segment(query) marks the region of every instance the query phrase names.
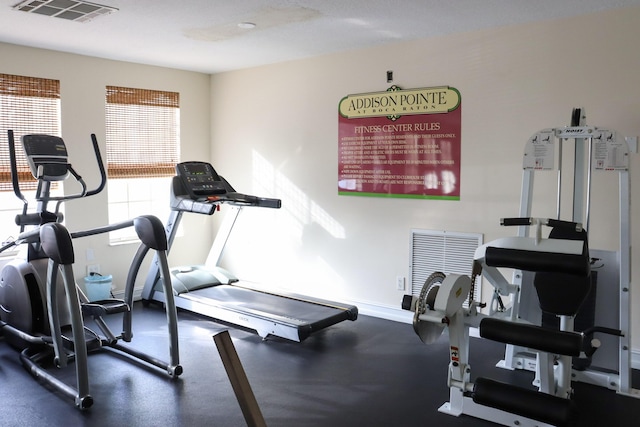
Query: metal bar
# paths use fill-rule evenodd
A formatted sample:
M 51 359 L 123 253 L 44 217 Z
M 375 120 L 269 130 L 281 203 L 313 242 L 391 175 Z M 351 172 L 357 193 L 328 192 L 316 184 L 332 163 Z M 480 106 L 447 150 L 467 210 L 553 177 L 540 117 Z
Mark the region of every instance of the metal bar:
M 588 144 L 587 177 L 587 192 L 586 196 L 585 209 L 585 214 L 584 225 L 587 231 L 591 230 L 590 229 L 590 209 L 591 199 L 592 177 L 592 158 L 593 142 L 593 138 L 588 138 Z
M 562 139 L 558 139 L 558 155 L 557 178 L 557 204 L 556 219 L 561 219 L 561 206 L 562 184 L 562 156 L 563 146 Z
M 72 331 L 74 347 L 77 386 L 76 405 L 82 409 L 85 404 L 91 405 L 92 399 L 89 393 L 88 354 L 85 340 L 84 327 L 80 304 L 75 281 L 73 274 L 72 265 L 62 265 L 61 270 L 71 318 Z
M 631 294 L 630 277 L 630 251 L 631 245 L 629 228 L 630 226 L 630 182 L 628 170 L 619 171 L 619 186 L 620 190 L 619 211 L 619 225 L 620 229 L 619 254 L 619 308 L 620 328 L 624 334 L 620 339 L 618 355 L 619 359 L 619 369 L 620 379 L 619 392 L 627 394 L 631 394 L 632 389 L 631 380 L 631 334 L 630 315 Z
M 574 170 L 573 195 L 573 206 L 572 221 L 584 223 L 583 212 L 583 202 L 582 198 L 584 193 L 584 182 L 585 180 L 584 175 L 585 171 L 584 166 L 585 144 L 585 139 L 581 138 L 575 138 Z
M 242 206 L 232 206 L 229 213 L 227 212 L 217 233 L 205 263 L 207 267 L 212 268 L 217 267 L 219 263 L 232 230 L 239 215 L 242 209 Z
M 174 297 L 167 258 L 166 251 L 157 251 L 156 254 L 160 269 L 160 275 L 163 285 L 165 300 L 165 309 L 167 321 L 170 344 L 169 353 L 170 351 L 170 364 L 169 371 L 170 375 L 179 376 L 182 372 L 182 368 L 179 363 L 179 349 L 177 309 Z
M 142 299 L 147 300 L 153 300 L 154 298 L 156 284 L 160 278 L 160 268 L 157 253 L 153 258 L 148 272 L 142 292 Z M 171 248 L 175 237 L 177 233 L 179 224 L 181 220 L 183 213 L 182 211 L 172 210 L 167 221 L 165 228 L 165 232 L 167 236 L 167 256 Z

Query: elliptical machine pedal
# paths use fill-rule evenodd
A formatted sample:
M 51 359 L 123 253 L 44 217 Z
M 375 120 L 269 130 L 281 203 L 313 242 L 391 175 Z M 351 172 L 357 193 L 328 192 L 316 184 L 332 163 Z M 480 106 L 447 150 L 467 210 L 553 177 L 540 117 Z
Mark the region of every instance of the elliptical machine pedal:
M 82 303 L 81 306 L 83 314 L 89 315 L 93 317 L 103 317 L 101 316 L 130 312 L 130 307 L 124 300 L 114 299 L 106 299 L 97 301 Z

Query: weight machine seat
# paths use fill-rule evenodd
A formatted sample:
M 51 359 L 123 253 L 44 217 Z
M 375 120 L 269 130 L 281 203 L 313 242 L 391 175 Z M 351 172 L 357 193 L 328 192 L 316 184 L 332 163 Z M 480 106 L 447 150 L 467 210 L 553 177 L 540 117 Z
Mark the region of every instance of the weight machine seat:
M 535 272 L 542 271 L 550 273 L 565 273 L 569 275 L 580 276 L 587 276 L 590 271 L 588 252 L 585 241 L 582 254 L 572 254 L 553 252 L 543 252 L 501 247 L 487 246 L 485 253 L 485 261 L 488 266 L 497 267 L 515 268 L 521 270 Z
M 583 242 L 581 254 L 573 254 L 550 252 L 544 252 L 488 246 L 485 252 L 485 261 L 488 266 L 513 268 L 528 271 L 535 272 L 534 283 L 542 311 L 557 315 L 575 315 L 587 297 L 591 288 L 590 260 L 587 239 L 587 232 L 583 229 L 577 232 L 574 228 L 560 227 L 553 227 L 548 239 L 578 240 Z
M 591 289 L 592 283 L 590 269 L 590 260 L 587 239 L 587 233 L 584 229 L 579 232 L 563 228 L 553 228 L 549 235 L 550 239 L 582 240 L 584 243 L 583 252 L 579 257 L 587 274 L 578 275 L 562 272 L 550 272 L 545 270 L 536 272 L 534 278 L 534 285 L 537 292 L 541 310 L 550 314 L 559 315 L 575 316 L 580 308 L 587 298 Z

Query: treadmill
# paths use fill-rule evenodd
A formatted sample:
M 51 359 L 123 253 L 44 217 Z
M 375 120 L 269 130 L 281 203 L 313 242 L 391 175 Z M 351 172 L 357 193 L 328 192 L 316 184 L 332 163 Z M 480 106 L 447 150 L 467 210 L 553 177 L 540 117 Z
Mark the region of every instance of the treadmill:
M 176 164 L 176 175 L 172 180 L 170 199 L 171 213 L 165 228 L 169 251 L 184 212 L 213 215 L 221 204 L 229 204 L 233 208 L 225 217 L 213 245 L 205 266 L 183 266 L 170 269 L 176 307 L 216 320 L 253 330 L 264 339 L 270 336 L 276 336 L 300 343 L 313 333 L 346 320 L 356 321 L 359 309 L 355 306 L 294 294 L 272 293 L 240 281 L 233 274 L 218 266 L 224 247 L 239 214 L 244 207 L 281 208 L 281 200 L 256 197 L 236 192 L 224 178 L 218 175 L 210 163 L 193 161 Z M 158 262 L 154 259 L 149 270 L 142 293 L 143 304 L 153 301 L 164 303 L 165 299 Z

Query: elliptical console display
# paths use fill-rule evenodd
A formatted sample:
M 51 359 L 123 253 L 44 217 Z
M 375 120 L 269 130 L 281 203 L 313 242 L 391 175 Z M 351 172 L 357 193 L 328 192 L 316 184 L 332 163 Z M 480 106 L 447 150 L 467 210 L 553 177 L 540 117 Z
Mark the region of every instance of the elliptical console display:
M 67 152 L 65 144 L 62 138 L 56 136 L 37 134 L 23 136 L 22 140 L 27 160 L 34 178 L 49 181 L 60 181 L 66 179 L 69 172 L 68 167 Z

